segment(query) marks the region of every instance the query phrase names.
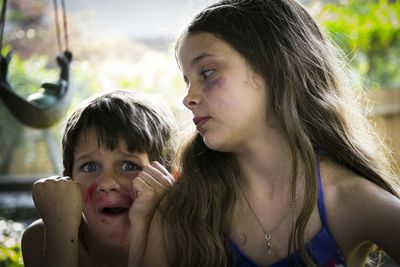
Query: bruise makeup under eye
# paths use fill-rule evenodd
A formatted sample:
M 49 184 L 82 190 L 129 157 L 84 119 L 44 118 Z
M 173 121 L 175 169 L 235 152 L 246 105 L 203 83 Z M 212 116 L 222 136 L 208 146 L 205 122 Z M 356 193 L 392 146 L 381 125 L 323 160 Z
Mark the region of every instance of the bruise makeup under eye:
M 213 90 L 214 89 L 218 87 L 222 87 L 223 84 L 225 84 L 226 78 L 224 77 L 221 77 L 207 81 L 205 85 L 206 85 L 205 88 L 208 92 Z

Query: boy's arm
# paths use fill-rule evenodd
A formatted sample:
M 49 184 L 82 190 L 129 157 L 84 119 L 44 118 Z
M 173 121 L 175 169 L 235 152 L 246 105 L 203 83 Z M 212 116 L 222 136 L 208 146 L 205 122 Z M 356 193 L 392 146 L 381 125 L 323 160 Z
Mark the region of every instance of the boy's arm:
M 150 222 L 141 221 L 137 221 L 133 220 L 131 223 L 130 241 L 129 250 L 129 262 L 128 267 L 141 267 L 144 254 L 146 249 L 148 236 L 149 226 Z
M 82 210 L 82 194 L 79 184 L 68 179 L 63 178 L 61 179 L 52 177 L 40 180 L 33 185 L 32 194 L 35 205 L 43 221 L 33 224 L 25 231 L 22 242 L 23 256 L 25 262 L 25 266 L 47 266 L 72 267 L 78 265 L 78 233 Z
M 24 232 L 22 238 L 21 243 L 24 265 L 24 266 L 29 267 L 58 266 L 64 266 L 69 267 L 78 266 L 77 263 L 78 256 L 77 252 L 78 248 L 78 242 L 71 243 L 72 238 L 78 240 L 78 230 L 70 229 L 61 225 L 61 222 L 58 230 L 56 226 L 51 229 L 46 228 L 42 220 L 40 219 L 31 224 Z
M 45 254 L 44 249 L 44 241 L 45 229 L 43 221 L 41 219 L 34 222 L 30 225 L 27 228 L 23 233 L 21 243 L 22 251 L 24 266 L 29 267 L 36 267 L 45 266 L 44 263 L 45 262 L 44 257 Z
M 130 215 L 131 229 L 130 236 L 129 259 L 129 267 L 138 267 L 142 266 L 142 261 L 148 244 L 148 235 L 151 221 L 154 221 L 153 216 L 157 207 L 168 189 L 173 184 L 174 179 L 170 173 L 160 164 L 157 162 L 153 162 L 144 168 L 133 181 L 133 187 L 136 193 L 136 198 L 130 210 Z
M 166 267 L 170 266 L 167 259 L 166 250 L 162 228 L 160 213 L 157 211 L 152 220 L 149 228 L 146 248 L 143 254 L 141 262 L 140 267 L 157 267 L 162 266 Z

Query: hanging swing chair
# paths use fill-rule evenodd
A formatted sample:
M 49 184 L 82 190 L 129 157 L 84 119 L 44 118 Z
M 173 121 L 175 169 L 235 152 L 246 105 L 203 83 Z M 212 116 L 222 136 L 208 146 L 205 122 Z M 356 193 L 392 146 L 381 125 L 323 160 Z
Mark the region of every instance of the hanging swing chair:
M 26 99 L 17 94 L 8 81 L 8 68 L 13 54 L 10 51 L 5 57 L 1 52 L 0 65 L 0 96 L 6 106 L 13 115 L 17 119 L 22 123 L 27 126 L 35 128 L 47 128 L 53 125 L 61 119 L 65 114 L 70 104 L 73 93 L 69 83 L 70 69 L 70 65 L 72 61 L 72 54 L 68 48 L 68 38 L 67 29 L 66 12 L 64 0 L 61 0 L 62 4 L 64 32 L 65 49 L 62 48 L 61 41 L 58 14 L 57 0 L 53 0 L 56 26 L 58 46 L 60 54 L 57 56 L 56 61 L 60 69 L 60 73 L 58 81 L 54 83 L 45 83 L 41 85 L 40 91 L 29 96 Z M 7 0 L 3 0 L 3 3 L 0 20 L 0 53 L 3 45 L 3 37 L 7 4 Z

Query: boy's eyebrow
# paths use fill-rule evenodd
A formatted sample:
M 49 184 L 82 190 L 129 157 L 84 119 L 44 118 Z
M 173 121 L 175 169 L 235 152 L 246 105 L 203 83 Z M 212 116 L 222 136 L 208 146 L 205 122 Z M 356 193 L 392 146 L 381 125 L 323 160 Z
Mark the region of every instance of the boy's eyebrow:
M 76 155 L 76 153 L 74 153 L 74 159 L 75 161 L 80 160 L 87 158 L 89 158 L 92 153 L 83 153 Z
M 136 151 L 132 152 L 120 151 L 117 153 L 123 156 L 130 157 L 140 158 L 143 155 L 147 153 L 148 152 L 140 152 Z
M 191 62 L 190 66 L 192 67 L 197 64 L 202 60 L 207 57 L 215 56 L 215 55 L 207 53 L 201 53 L 201 54 L 195 57 Z

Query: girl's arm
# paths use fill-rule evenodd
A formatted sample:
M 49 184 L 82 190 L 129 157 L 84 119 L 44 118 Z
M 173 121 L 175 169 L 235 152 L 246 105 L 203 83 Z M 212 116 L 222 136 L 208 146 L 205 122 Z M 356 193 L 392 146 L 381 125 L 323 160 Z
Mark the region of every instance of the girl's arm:
M 129 254 L 129 267 L 137 267 L 146 266 L 143 262 L 143 258 L 146 252 L 146 248 L 152 247 L 158 245 L 157 241 L 153 240 L 154 236 L 153 230 L 156 217 L 154 214 L 159 204 L 169 187 L 173 184 L 174 180 L 172 176 L 162 165 L 157 162 L 153 162 L 144 168 L 133 181 L 133 187 L 136 192 L 136 198 L 130 210 L 131 232 Z M 165 266 L 165 262 L 160 265 L 153 265 L 156 266 Z M 148 241 L 148 235 L 150 233 L 150 238 Z
M 360 264 L 367 254 L 366 248 L 370 247 L 371 242 L 376 244 L 398 263 L 400 263 L 400 248 L 399 244 L 400 236 L 400 200 L 374 183 L 347 170 L 337 166 L 328 165 L 323 171 L 323 175 L 326 179 L 324 183 L 325 199 L 329 226 L 332 233 L 338 243 L 348 262 L 357 262 Z
M 387 254 L 400 265 L 400 200 L 396 197 L 374 184 L 368 181 L 366 181 L 359 186 L 359 193 L 355 193 L 355 198 L 358 203 L 355 203 L 354 209 L 358 209 L 359 217 L 365 222 L 360 230 L 368 241 L 369 240 L 378 245 Z
M 82 206 L 82 196 L 81 189 L 79 184 L 65 178 L 60 179 L 52 177 L 40 180 L 33 185 L 32 194 L 35 205 L 42 219 L 29 226 L 23 235 L 22 242 L 22 249 L 25 266 L 47 266 L 72 267 L 78 265 L 78 231 L 81 220 Z

